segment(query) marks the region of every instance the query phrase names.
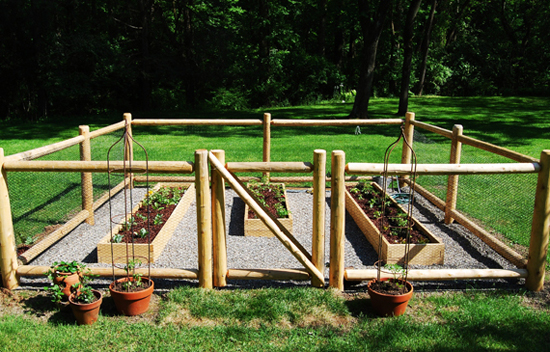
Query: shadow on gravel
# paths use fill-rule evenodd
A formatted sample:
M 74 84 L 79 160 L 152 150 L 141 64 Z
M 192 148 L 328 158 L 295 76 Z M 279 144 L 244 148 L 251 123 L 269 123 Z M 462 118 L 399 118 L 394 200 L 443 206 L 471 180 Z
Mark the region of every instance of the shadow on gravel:
M 244 236 L 244 216 L 245 204 L 243 200 L 239 197 L 234 197 L 231 209 L 230 220 L 228 231 L 228 235 L 237 236 Z

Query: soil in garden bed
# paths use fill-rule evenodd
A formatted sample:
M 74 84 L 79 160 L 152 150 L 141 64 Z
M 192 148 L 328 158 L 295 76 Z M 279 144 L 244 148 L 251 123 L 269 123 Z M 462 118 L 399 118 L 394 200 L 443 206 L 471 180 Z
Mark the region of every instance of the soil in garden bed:
M 145 244 L 150 243 L 154 240 L 177 206 L 177 204 L 166 204 L 161 207 L 156 209 L 150 205 L 140 207 L 133 215 L 134 223 L 130 229 L 126 230 L 122 227 L 118 233 L 123 236 L 122 240 L 117 243 L 126 243 Z M 143 238 L 136 234 L 143 228 L 150 232 L 149 234 L 143 237 Z M 174 196 L 171 194 L 166 197 L 170 199 Z M 149 225 L 147 225 L 147 219 L 149 219 Z
M 387 219 L 394 219 L 398 217 L 398 214 L 403 212 L 393 203 L 389 206 L 386 206 L 386 222 L 383 224 L 384 217 L 379 216 L 382 210 L 381 206 L 377 205 L 372 205 L 371 201 L 375 196 L 371 194 L 361 197 L 364 199 L 359 199 L 355 193 L 349 191 L 354 187 L 350 186 L 346 186 L 348 191 L 363 211 L 383 235 L 390 244 L 402 244 L 406 243 L 406 237 L 396 235 L 392 233 L 392 229 L 402 230 L 395 224 L 390 224 L 388 227 Z M 410 244 L 423 244 L 431 242 L 428 238 L 413 226 L 410 232 Z M 383 197 L 379 194 L 379 198 Z
M 270 188 L 256 185 L 249 185 L 249 189 L 253 190 L 255 194 L 259 193 L 261 195 L 257 197 L 261 199 L 263 198 L 265 202 L 264 206 L 266 207 L 269 212 L 277 218 L 288 218 L 288 214 L 285 216 L 281 216 L 277 213 L 277 209 L 276 204 L 279 204 L 286 209 L 287 209 L 286 201 L 281 201 L 281 197 L 284 198 L 284 194 L 278 194 Z M 258 218 L 254 211 L 249 208 L 248 215 L 248 219 L 256 219 Z M 273 185 L 273 187 L 280 187 L 277 185 Z

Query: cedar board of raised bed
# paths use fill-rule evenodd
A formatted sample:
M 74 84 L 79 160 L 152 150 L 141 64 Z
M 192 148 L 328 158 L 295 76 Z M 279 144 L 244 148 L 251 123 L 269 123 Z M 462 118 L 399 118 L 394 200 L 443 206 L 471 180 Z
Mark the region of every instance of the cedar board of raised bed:
M 249 219 L 248 216 L 249 208 L 248 204 L 245 204 L 244 219 L 244 236 L 259 237 L 273 237 L 275 236 L 272 232 L 264 223 L 261 219 Z M 288 214 L 288 218 L 276 218 L 289 232 L 292 232 L 293 222 L 292 213 L 289 211 Z M 289 205 L 285 185 L 282 183 L 278 184 L 283 186 L 286 203 L 286 207 L 288 211 L 289 209 Z
M 175 209 L 160 231 L 150 244 L 133 244 L 133 255 L 138 258 L 147 260 L 149 257 L 149 249 L 151 254 L 151 263 L 153 263 L 158 259 L 166 245 L 194 199 L 195 199 L 195 188 L 194 184 L 169 183 L 158 183 L 151 191 L 156 191 L 162 187 L 171 187 L 186 186 L 188 187 Z M 112 234 L 108 234 L 98 243 L 97 250 L 98 262 L 110 264 L 113 263 L 111 252 L 111 246 L 110 239 L 121 229 L 124 219 L 114 227 Z M 127 249 L 126 243 L 112 243 L 115 263 L 126 263 Z M 143 200 L 133 208 L 131 214 L 133 214 L 141 207 Z M 131 250 L 132 244 L 129 244 Z
M 363 233 L 374 248 L 378 252 L 379 246 L 379 239 L 382 238 L 381 253 L 378 253 L 378 257 L 386 263 L 393 264 L 397 263 L 403 264 L 405 252 L 405 244 L 390 244 L 385 237 L 380 235 L 379 230 L 362 210 L 349 192 L 346 189 L 345 196 L 345 202 L 347 210 Z M 409 264 L 418 265 L 431 265 L 444 263 L 444 245 L 440 239 L 432 234 L 425 226 L 413 217 L 414 227 L 430 239 L 430 243 L 424 244 L 410 244 L 409 253 Z M 389 197 L 392 202 L 399 207 L 406 213 L 408 212 L 392 198 Z M 377 190 L 383 191 L 376 183 L 372 183 Z

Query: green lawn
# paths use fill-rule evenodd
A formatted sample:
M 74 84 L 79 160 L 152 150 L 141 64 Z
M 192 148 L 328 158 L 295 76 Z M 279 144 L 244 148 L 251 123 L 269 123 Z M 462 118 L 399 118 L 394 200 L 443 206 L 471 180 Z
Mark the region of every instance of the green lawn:
M 509 291 L 417 292 L 411 302 L 405 315 L 397 318 L 379 318 L 373 315 L 369 297 L 364 294 L 342 296 L 331 291 L 307 288 L 237 290 L 208 290 L 180 286 L 162 297 L 156 296 L 148 312 L 138 317 L 122 317 L 115 313 L 112 300 L 108 297 L 104 299 L 99 320 L 92 326 L 77 326 L 68 307 L 59 311 L 41 295 L 16 292 L 16 296 L 4 298 L 4 310 L 0 310 L 0 351 L 101 351 L 105 350 L 138 351 L 391 351 L 545 351 L 549 349 L 550 314 L 548 297 L 538 294 Z M 13 313 L 13 307 L 20 307 L 24 313 Z

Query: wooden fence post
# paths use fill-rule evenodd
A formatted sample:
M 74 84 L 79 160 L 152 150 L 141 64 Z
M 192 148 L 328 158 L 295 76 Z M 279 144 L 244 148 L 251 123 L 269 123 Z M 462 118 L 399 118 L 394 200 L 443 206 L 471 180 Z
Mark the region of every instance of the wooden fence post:
M 132 124 L 132 117 L 131 113 L 124 113 L 123 116 L 127 133 L 127 137 L 124 142 L 124 160 L 130 164 L 132 164 L 134 160 L 133 157 Z M 129 184 L 129 188 L 133 188 L 134 182 L 134 174 L 130 172 L 129 177 L 130 181 Z
M 225 207 L 225 182 L 222 176 L 212 164 L 211 167 L 212 207 L 213 252 L 214 280 L 214 286 L 219 287 L 223 287 L 227 285 L 227 261 Z M 222 165 L 225 164 L 225 152 L 222 150 L 211 150 L 212 154 L 219 160 Z
M 93 204 L 93 186 L 92 173 L 88 172 L 81 172 L 81 183 L 82 205 L 82 209 L 88 211 L 90 216 L 85 220 L 87 224 L 91 225 L 95 224 Z M 89 135 L 89 126 L 81 125 L 79 128 L 79 134 L 85 138 L 83 142 L 80 143 L 80 161 L 91 161 L 91 143 Z
M 535 198 L 534 209 L 527 267 L 528 272 L 528 276 L 526 280 L 526 287 L 532 291 L 538 291 L 542 290 L 544 285 L 546 258 L 549 244 L 550 220 L 550 150 L 545 150 L 541 152 L 540 160 L 541 170 L 539 173 Z
M 345 223 L 345 153 L 340 150 L 332 151 L 331 164 L 331 212 L 330 235 L 330 261 L 329 286 L 340 290 L 344 290 L 344 253 Z
M 402 164 L 411 164 L 412 153 L 411 149 L 413 147 L 414 129 L 413 121 L 415 120 L 415 114 L 411 112 L 407 112 L 405 116 L 404 135 L 411 148 L 406 147 L 408 146 L 403 142 L 402 156 L 401 161 Z M 405 183 L 402 180 L 409 178 L 408 174 L 400 177 L 400 184 L 402 187 Z
M 446 200 L 445 213 L 445 224 L 451 224 L 454 220 L 452 216 L 452 211 L 456 209 L 457 198 L 458 188 L 458 175 L 449 175 L 448 180 Z M 454 125 L 452 133 L 452 140 L 450 158 L 450 164 L 460 164 L 462 148 L 462 144 L 459 140 L 459 138 L 463 133 L 463 125 Z
M 6 288 L 10 290 L 15 289 L 19 284 L 19 279 L 16 273 L 18 265 L 14 231 L 13 226 L 7 179 L 7 175 L 4 169 L 4 152 L 3 148 L 0 148 L 0 227 L 0 260 L 2 284 Z
M 321 273 L 324 273 L 325 267 L 324 260 L 325 262 L 325 223 L 326 193 L 326 150 L 314 150 L 313 193 L 313 223 L 312 246 L 312 262 Z M 314 277 L 312 277 L 312 286 L 317 287 L 324 287 L 324 282 L 321 282 Z
M 209 185 L 208 168 L 208 151 L 203 149 L 195 151 L 195 175 L 196 197 L 197 219 L 198 250 L 199 280 L 199 286 L 203 288 L 213 288 L 212 275 L 212 244 L 211 201 Z
M 263 162 L 270 162 L 271 132 L 271 114 L 267 113 L 264 113 L 263 130 Z M 264 172 L 263 175 L 269 183 L 270 176 L 270 172 Z

